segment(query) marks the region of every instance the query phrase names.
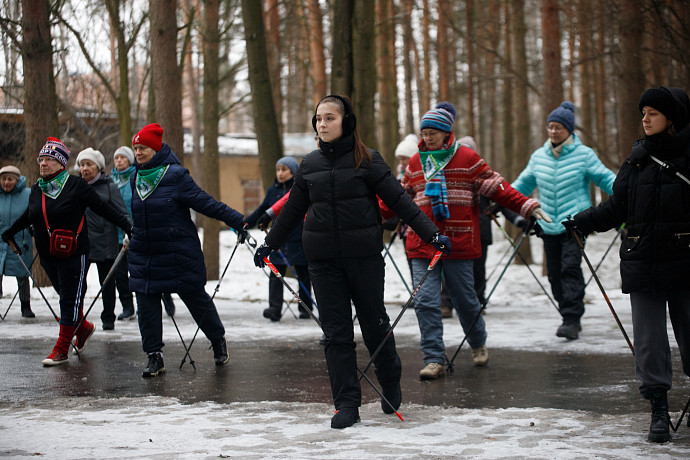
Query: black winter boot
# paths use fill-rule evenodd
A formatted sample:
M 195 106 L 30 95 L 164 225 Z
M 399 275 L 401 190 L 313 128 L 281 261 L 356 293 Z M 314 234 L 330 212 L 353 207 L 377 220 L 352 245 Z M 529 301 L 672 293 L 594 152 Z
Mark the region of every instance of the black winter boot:
M 229 356 L 227 347 L 227 343 L 225 337 L 222 338 L 212 343 L 212 348 L 213 348 L 215 364 L 218 366 L 223 365 L 229 361 Z
M 21 311 L 22 317 L 27 318 L 35 318 L 35 314 L 33 313 L 31 309 L 30 303 L 31 302 L 27 301 L 26 302 L 22 301 L 21 304 Z
M 357 407 L 341 407 L 332 418 L 331 423 L 331 427 L 337 429 L 341 429 L 349 427 L 360 421 L 359 413 Z
M 280 308 L 268 308 L 263 310 L 263 317 L 269 319 L 274 322 L 276 322 L 280 321 L 281 317 L 281 312 Z
M 402 397 L 400 384 L 399 382 L 396 384 L 382 386 L 382 392 L 383 396 L 387 399 L 390 404 L 386 403 L 382 397 L 381 401 L 381 407 L 383 412 L 387 414 L 392 414 L 396 412 L 399 408 L 402 401 Z
M 669 425 L 670 421 L 668 411 L 667 392 L 660 390 L 652 392 L 649 396 L 649 398 L 652 408 L 651 422 L 648 437 L 648 442 L 662 443 L 670 441 L 671 437 L 669 430 Z
M 148 354 L 148 362 L 147 366 L 143 372 L 142 377 L 146 378 L 155 377 L 166 372 L 162 354 L 161 352 L 153 352 Z

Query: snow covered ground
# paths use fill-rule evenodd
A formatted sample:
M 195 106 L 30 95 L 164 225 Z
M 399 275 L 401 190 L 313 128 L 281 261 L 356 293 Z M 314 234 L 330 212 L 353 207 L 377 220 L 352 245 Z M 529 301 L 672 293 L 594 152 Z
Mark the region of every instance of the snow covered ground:
M 626 416 L 542 408 L 466 409 L 462 407 L 403 404 L 404 422 L 382 413 L 378 403 L 365 404 L 361 409 L 362 422 L 342 431 L 330 429 L 331 403 L 294 403 L 271 401 L 239 402 L 224 404 L 208 401 L 185 405 L 175 398 L 150 396 L 139 398 L 61 398 L 46 404 L 0 402 L 0 456 L 15 458 L 38 456 L 49 458 L 487 458 L 690 458 L 690 429 L 683 424 L 670 444 L 654 445 L 645 441 L 649 417 L 646 403 L 640 399 L 640 411 Z M 492 297 L 487 314 L 488 348 L 583 354 L 631 354 L 628 347 L 594 281 L 588 287 L 581 339 L 570 342 L 554 337 L 560 317 L 525 266 L 511 265 Z M 225 325 L 229 343 L 260 341 L 300 342 L 317 340 L 322 334 L 312 321 L 294 321 L 289 316 L 279 323 L 270 324 L 260 316 L 267 296 L 267 277 L 252 264 L 250 251 L 240 246 L 218 291 L 216 302 Z M 39 320 L 20 320 L 18 306 L 13 306 L 5 322 L 0 324 L 0 340 L 27 337 L 54 339 L 58 330 L 35 287 L 31 299 Z M 601 281 L 629 336 L 632 332 L 628 297 L 621 294 L 616 243 L 600 270 Z M 386 300 L 392 320 L 409 296 L 392 265 L 387 263 Z M 395 330 L 398 346 L 417 346 L 419 334 L 413 310 L 408 310 Z M 595 266 L 614 237 L 614 231 L 592 236 L 587 241 L 587 253 Z M 118 322 L 108 341 L 140 341 L 136 322 Z M 508 246 L 503 236 L 494 228 L 495 245 L 490 247 L 486 273 L 491 273 Z M 178 322 L 184 337 L 192 337 L 196 327 L 178 299 Z M 456 319 L 445 324 L 445 344 L 455 346 L 464 338 Z M 550 294 L 547 278 L 541 275 L 541 241 L 532 237 L 535 264 L 531 267 Z M 221 268 L 226 264 L 236 240 L 233 232 L 222 232 Z M 4 278 L 0 314 L 4 312 L 16 287 L 14 279 Z M 409 275 L 402 246 L 396 241 L 391 251 L 404 275 Z M 90 272 L 87 305 L 99 289 L 95 269 Z M 180 341 L 169 322 L 164 326 L 165 342 Z M 57 297 L 52 289 L 43 289 L 52 306 L 57 309 Z M 498 269 L 487 284 L 489 290 L 500 273 Z M 101 308 L 98 300 L 91 317 L 96 319 Z M 218 281 L 208 281 L 207 290 L 212 293 Z M 256 230 L 253 234 L 261 242 L 264 236 Z M 103 340 L 98 332 L 91 340 Z M 583 261 L 586 280 L 590 274 Z M 402 365 L 419 366 L 421 361 Z M 671 415 L 676 421 L 680 410 Z M 677 355 L 674 341 L 671 349 Z

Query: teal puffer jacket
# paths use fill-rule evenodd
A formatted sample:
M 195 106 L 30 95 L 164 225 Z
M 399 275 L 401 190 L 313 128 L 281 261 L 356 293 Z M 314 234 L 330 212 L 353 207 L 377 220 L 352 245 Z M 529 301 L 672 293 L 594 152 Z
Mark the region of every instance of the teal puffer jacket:
M 592 205 L 589 185 L 591 181 L 609 195 L 613 193 L 612 188 L 616 175 L 604 165 L 592 149 L 582 144 L 577 135 L 573 134 L 573 143 L 563 145 L 560 156 L 555 158 L 550 147 L 550 141 L 546 141 L 544 145 L 532 154 L 526 167 L 511 186 L 526 196 L 538 188 L 541 208 L 553 220 L 552 224 L 540 221 L 539 224 L 547 235 L 556 235 L 564 233 L 565 229 L 561 222 Z

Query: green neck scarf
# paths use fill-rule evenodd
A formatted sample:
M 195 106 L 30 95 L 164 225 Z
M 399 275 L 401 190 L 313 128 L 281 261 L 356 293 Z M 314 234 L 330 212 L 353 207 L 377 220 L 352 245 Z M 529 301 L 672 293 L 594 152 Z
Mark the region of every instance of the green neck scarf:
M 421 165 L 424 173 L 424 176 L 427 181 L 432 178 L 448 164 L 461 144 L 455 142 L 449 146 L 449 148 L 444 150 L 428 151 L 419 151 Z
M 69 178 L 69 174 L 67 170 L 63 170 L 63 171 L 47 181 L 39 177 L 38 184 L 43 193 L 47 196 L 53 199 L 57 198 L 63 189 L 65 184 Z
M 168 169 L 169 165 L 168 165 L 150 169 L 138 171 L 136 179 L 136 189 L 142 201 L 152 194 L 153 192 L 159 184 Z

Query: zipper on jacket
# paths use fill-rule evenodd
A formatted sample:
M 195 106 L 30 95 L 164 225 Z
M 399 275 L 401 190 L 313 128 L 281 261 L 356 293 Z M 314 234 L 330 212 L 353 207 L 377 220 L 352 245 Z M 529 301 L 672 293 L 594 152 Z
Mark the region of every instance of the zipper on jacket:
M 339 233 L 339 228 L 337 214 L 336 198 L 335 185 L 335 162 L 332 156 L 334 152 L 330 151 L 329 160 L 331 164 L 330 177 L 331 199 L 332 203 L 334 227 L 336 243 L 337 248 L 340 248 Z

